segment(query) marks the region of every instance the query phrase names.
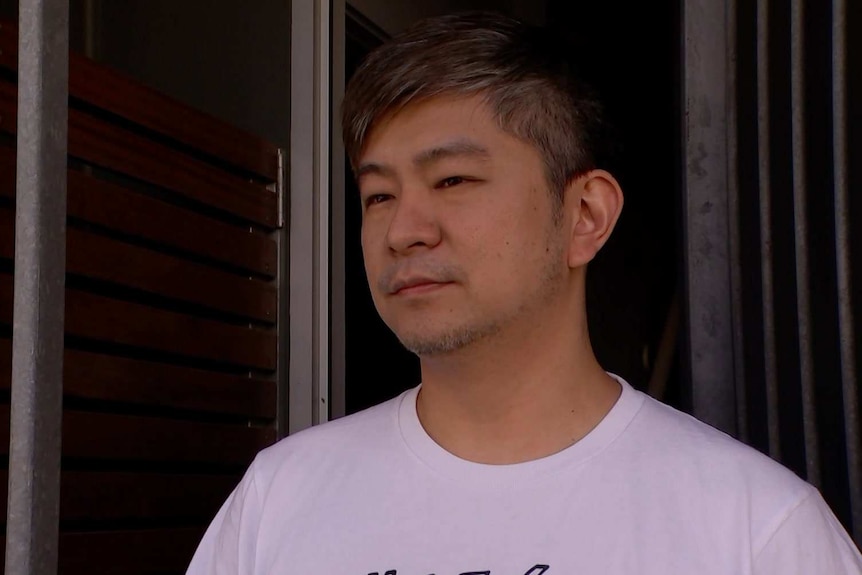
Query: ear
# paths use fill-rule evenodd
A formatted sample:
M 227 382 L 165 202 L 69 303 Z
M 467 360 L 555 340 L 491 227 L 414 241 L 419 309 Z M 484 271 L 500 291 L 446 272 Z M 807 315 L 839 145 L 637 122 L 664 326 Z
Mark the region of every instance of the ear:
M 570 183 L 566 191 L 564 208 L 571 216 L 571 230 L 568 260 L 568 265 L 572 268 L 584 266 L 591 261 L 609 238 L 616 225 L 623 207 L 623 193 L 617 180 L 605 170 L 591 170 Z

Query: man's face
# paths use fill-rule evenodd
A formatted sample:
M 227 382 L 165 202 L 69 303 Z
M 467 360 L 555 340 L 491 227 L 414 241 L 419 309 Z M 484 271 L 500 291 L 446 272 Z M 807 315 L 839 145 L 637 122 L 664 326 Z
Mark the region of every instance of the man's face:
M 359 186 L 363 209 L 362 242 L 366 270 L 373 299 L 380 315 L 407 348 L 422 356 L 453 352 L 506 330 L 519 329 L 535 321 L 536 311 L 547 305 L 560 290 L 566 270 L 564 229 L 555 222 L 553 201 L 548 191 L 542 159 L 533 147 L 501 130 L 482 97 L 440 97 L 413 104 L 380 122 L 372 131 L 358 163 Z

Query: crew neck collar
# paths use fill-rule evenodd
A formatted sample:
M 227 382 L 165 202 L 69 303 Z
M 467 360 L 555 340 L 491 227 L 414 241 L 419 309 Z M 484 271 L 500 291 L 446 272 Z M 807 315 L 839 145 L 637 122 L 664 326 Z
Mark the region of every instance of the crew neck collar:
M 463 459 L 447 451 L 433 440 L 421 425 L 416 408 L 416 402 L 421 385 L 404 392 L 398 404 L 398 424 L 403 440 L 410 451 L 425 465 L 441 476 L 460 482 L 476 482 L 486 487 L 495 486 L 515 486 L 524 482 L 534 482 L 540 478 L 550 476 L 565 468 L 582 464 L 603 450 L 619 436 L 634 418 L 644 401 L 644 395 L 618 376 L 610 374 L 621 386 L 621 393 L 615 404 L 605 416 L 589 433 L 572 445 L 552 455 L 529 461 L 515 464 L 495 465 L 478 463 Z

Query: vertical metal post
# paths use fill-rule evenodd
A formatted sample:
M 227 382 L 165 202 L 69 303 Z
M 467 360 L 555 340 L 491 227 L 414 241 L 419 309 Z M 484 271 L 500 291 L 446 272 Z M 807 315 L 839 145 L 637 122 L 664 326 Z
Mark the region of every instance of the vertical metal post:
M 5 574 L 10 575 L 48 575 L 57 571 L 61 436 L 64 301 L 67 136 L 69 0 L 19 0 L 19 42 L 16 225 L 10 453 Z
M 862 536 L 862 426 L 860 422 L 857 372 L 855 362 L 856 335 L 854 329 L 850 256 L 849 185 L 847 77 L 847 34 L 846 30 L 847 0 L 832 0 L 832 81 L 834 184 L 834 211 L 836 235 L 836 247 L 841 371 L 852 524 L 858 541 Z
M 294 432 L 312 426 L 314 371 L 314 336 L 313 332 L 314 286 L 314 207 L 313 200 L 314 178 L 314 124 L 313 119 L 314 97 L 314 0 L 292 0 L 291 5 L 291 96 L 290 177 L 289 266 L 290 286 L 289 341 L 290 351 L 288 432 Z
M 684 191 L 686 295 L 693 411 L 696 416 L 720 429 L 735 435 L 737 422 L 734 371 L 733 340 L 728 182 L 728 83 L 728 64 L 727 27 L 734 24 L 728 21 L 727 1 L 691 0 L 683 3 L 684 43 L 684 150 L 685 156 Z
M 290 322 L 289 413 L 288 432 L 295 432 L 328 419 L 329 363 L 329 249 L 330 98 L 329 77 L 330 0 L 294 0 L 291 4 L 291 77 L 290 196 Z
M 314 406 L 312 410 L 313 424 L 325 423 L 329 417 L 330 345 L 330 184 L 331 148 L 330 144 L 331 104 L 331 59 L 330 55 L 331 21 L 331 0 L 317 0 L 314 4 L 314 139 L 315 146 L 314 161 L 314 220 L 315 226 L 313 248 L 315 267 L 314 312 L 314 361 L 315 373 L 312 397 Z
M 280 439 L 288 435 L 288 430 L 290 403 L 290 365 L 292 348 L 289 344 L 291 334 L 290 329 L 291 324 L 290 309 L 291 298 L 290 253 L 290 242 L 288 224 L 288 183 L 287 151 L 279 147 L 278 154 L 278 172 L 276 186 L 276 191 L 279 202 L 279 227 L 275 232 L 278 249 L 277 286 L 278 309 L 277 314 L 277 337 L 278 345 L 276 379 L 277 399 L 277 437 Z
M 805 447 L 807 480 L 816 486 L 820 486 L 820 472 L 814 379 L 809 278 L 807 203 L 807 140 L 805 110 L 805 32 L 803 0 L 791 0 L 791 97 L 792 111 L 791 118 L 793 177 L 793 199 L 796 282 L 797 323 L 799 347 L 799 363 L 802 401 L 803 431 Z
M 770 456 L 780 460 L 779 397 L 778 393 L 773 281 L 771 177 L 770 115 L 769 106 L 769 0 L 757 0 L 757 103 L 760 216 L 760 235 L 763 328 L 764 346 L 764 374 L 766 389 L 767 421 Z
M 331 172 L 330 235 L 331 239 L 330 292 L 330 414 L 333 419 L 346 414 L 346 240 L 345 234 L 346 218 L 346 169 L 345 154 L 341 132 L 340 111 L 345 89 L 346 61 L 346 0 L 332 0 L 332 30 L 331 127 Z
M 726 77 L 727 81 L 727 167 L 728 213 L 731 289 L 731 303 L 735 390 L 736 396 L 736 416 L 737 430 L 736 437 L 743 441 L 749 441 L 748 408 L 744 358 L 744 351 L 742 265 L 742 244 L 739 171 L 738 104 L 737 98 L 738 18 L 737 0 L 727 0 L 727 16 L 726 37 L 728 60 Z

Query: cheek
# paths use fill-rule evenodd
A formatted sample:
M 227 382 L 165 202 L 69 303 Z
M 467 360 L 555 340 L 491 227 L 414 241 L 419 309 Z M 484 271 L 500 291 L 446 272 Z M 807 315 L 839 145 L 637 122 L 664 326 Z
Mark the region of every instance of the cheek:
M 483 284 L 482 289 L 483 293 L 507 293 L 513 285 L 521 280 L 521 276 L 531 274 L 531 266 L 536 254 L 534 253 L 536 246 L 529 230 L 525 229 L 523 220 L 516 215 L 499 211 L 486 212 L 481 225 L 474 223 L 469 227 L 465 226 L 462 230 L 463 243 L 470 246 L 470 255 L 473 279 L 477 282 Z
M 379 269 L 380 265 L 379 249 L 378 244 L 372 234 L 363 227 L 361 234 L 361 244 L 364 266 L 366 275 L 373 294 L 375 290 L 375 280 L 380 271 Z
M 539 242 L 544 239 L 543 226 L 539 225 L 537 214 L 532 205 L 517 205 L 513 207 L 501 207 L 486 209 L 486 215 L 482 220 L 483 224 L 474 229 L 477 245 L 485 251 L 487 256 L 503 260 L 529 258 L 532 251 L 536 249 Z
M 370 253 L 376 250 L 380 250 L 385 244 L 391 216 L 388 212 L 381 210 L 374 210 L 363 216 L 360 229 L 361 244 L 365 253 Z
M 476 258 L 475 263 L 483 282 L 487 283 L 486 288 L 501 295 L 518 291 L 523 284 L 536 281 L 541 274 L 547 260 L 549 247 L 549 238 L 547 217 L 538 211 L 534 211 L 533 206 L 524 206 L 521 210 L 509 211 L 497 214 L 493 225 L 477 230 L 474 242 Z

